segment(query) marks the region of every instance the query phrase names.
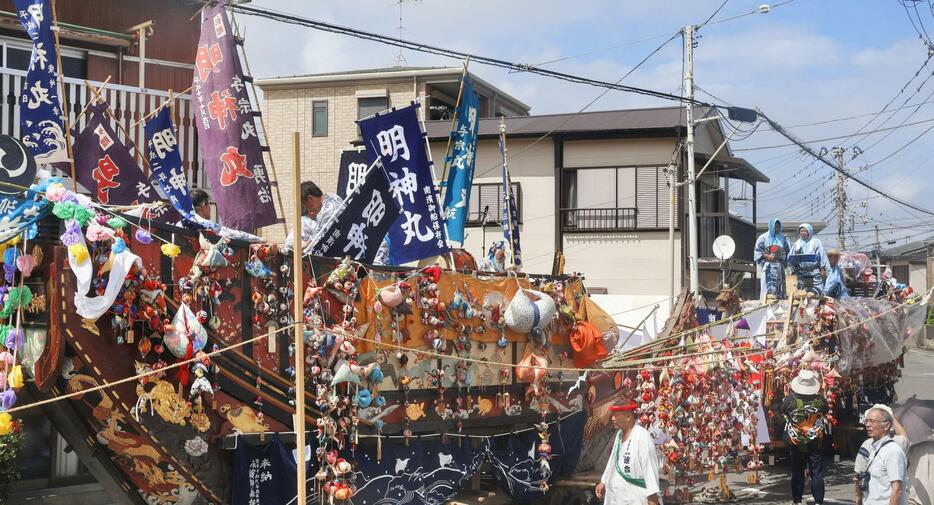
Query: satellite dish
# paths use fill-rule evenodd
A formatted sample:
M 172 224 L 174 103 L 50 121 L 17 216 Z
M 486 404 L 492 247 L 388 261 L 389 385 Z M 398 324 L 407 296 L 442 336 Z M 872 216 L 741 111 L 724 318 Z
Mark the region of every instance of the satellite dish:
M 715 239 L 712 245 L 713 252 L 716 257 L 722 261 L 731 258 L 735 252 L 735 242 L 729 235 L 721 235 Z

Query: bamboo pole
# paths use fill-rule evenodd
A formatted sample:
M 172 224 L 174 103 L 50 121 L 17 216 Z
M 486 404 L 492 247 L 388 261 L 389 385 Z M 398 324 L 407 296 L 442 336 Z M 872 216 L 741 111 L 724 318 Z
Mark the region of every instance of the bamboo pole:
M 283 204 L 278 182 L 278 176 L 275 165 L 275 161 L 271 151 L 271 146 L 269 139 L 268 132 L 254 81 L 250 77 L 249 82 L 255 101 L 255 109 L 259 114 L 258 116 L 263 135 L 263 140 L 266 147 L 270 149 L 268 155 L 269 165 L 275 184 L 269 183 L 275 192 L 279 207 L 283 213 L 283 220 L 282 224 L 284 232 L 287 236 L 288 230 L 285 221 L 286 210 Z M 245 48 L 245 43 L 240 45 L 242 59 L 247 76 L 252 77 L 251 71 Z M 231 11 L 231 20 L 237 37 L 240 37 L 239 26 Z M 296 179 L 297 185 L 300 185 L 300 179 Z M 302 228 L 298 226 L 299 231 Z
M 93 102 L 95 100 L 89 99 L 86 103 L 79 114 L 77 114 L 74 120 L 68 125 L 65 127 L 69 130 L 76 126 L 79 121 L 86 113 L 89 107 Z M 84 82 L 87 87 L 92 94 L 92 97 L 99 97 L 98 93 L 92 85 L 85 78 Z M 100 88 L 101 90 L 105 88 L 111 80 L 112 76 L 108 75 L 107 79 L 103 82 Z
M 69 117 L 69 112 L 61 61 L 61 50 L 55 0 L 51 0 L 50 4 L 53 24 L 52 31 L 54 35 L 56 53 L 59 87 L 59 99 L 63 115 L 62 122 L 63 126 L 67 126 Z M 64 134 L 65 138 L 67 156 L 70 167 L 72 181 L 73 191 L 78 193 L 75 162 L 73 157 L 70 128 L 65 128 Z
M 451 123 L 451 132 L 453 133 L 454 128 L 456 125 L 458 109 L 462 98 L 464 84 L 470 59 L 468 55 L 463 65 L 463 70 L 460 82 L 459 90 Z M 439 181 L 439 185 L 446 180 L 447 173 L 449 166 L 449 159 L 453 135 L 449 134 L 445 151 L 443 170 L 441 179 Z M 445 185 L 445 194 L 449 189 Z M 442 202 L 445 200 L 442 196 Z
M 158 106 L 154 109 L 139 119 L 139 120 L 132 124 L 130 128 L 135 128 L 140 124 L 146 121 L 155 115 L 161 108 L 175 100 L 178 100 L 181 96 L 186 94 L 190 92 L 194 87 L 190 87 L 178 94 L 165 100 Z
M 302 304 L 303 297 L 302 266 L 302 247 L 293 247 L 293 280 L 294 339 L 295 399 L 296 413 L 293 424 L 296 435 L 297 455 L 297 504 L 306 504 L 305 429 L 304 340 L 304 316 Z M 301 213 L 302 207 L 300 197 L 301 176 L 300 172 L 300 132 L 293 132 L 292 138 L 293 180 L 294 211 L 293 234 L 295 244 L 301 244 Z
M 95 99 L 109 105 L 105 109 L 106 114 L 123 133 L 129 142 L 133 142 L 133 138 L 120 120 L 115 116 L 106 99 L 101 93 L 104 88 L 104 84 L 100 88 L 96 88 L 86 79 L 83 81 Z M 134 143 L 135 147 L 134 152 L 134 159 L 142 163 L 144 169 L 144 173 L 148 174 L 149 167 L 148 162 L 142 154 L 139 143 Z M 77 123 L 77 119 L 74 121 Z

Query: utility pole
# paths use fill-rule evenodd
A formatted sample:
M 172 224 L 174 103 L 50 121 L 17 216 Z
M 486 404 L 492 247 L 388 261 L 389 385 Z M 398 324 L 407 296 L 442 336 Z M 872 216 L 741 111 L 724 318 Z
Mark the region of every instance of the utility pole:
M 677 171 L 673 162 L 669 166 L 666 171 L 668 177 L 669 193 L 669 263 L 670 273 L 669 306 L 674 308 L 675 300 L 675 278 L 676 270 L 674 236 L 674 224 L 676 208 L 675 200 L 677 177 L 676 178 Z
M 846 227 L 847 223 L 846 214 L 847 211 L 846 206 L 845 179 L 844 172 L 845 174 L 844 148 L 838 146 L 832 149 L 832 153 L 835 157 L 837 161 L 839 170 L 837 176 L 836 196 L 835 203 L 837 215 L 838 229 L 837 235 L 838 243 L 838 247 L 842 250 L 846 250 Z
M 693 72 L 694 68 L 693 51 L 693 42 L 694 25 L 688 25 L 683 29 L 684 39 L 685 63 L 684 83 L 686 118 L 686 144 L 688 192 L 687 196 L 689 243 L 688 253 L 689 261 L 690 288 L 696 298 L 699 294 L 698 249 L 698 231 L 694 147 L 694 119 L 693 115 L 694 85 Z

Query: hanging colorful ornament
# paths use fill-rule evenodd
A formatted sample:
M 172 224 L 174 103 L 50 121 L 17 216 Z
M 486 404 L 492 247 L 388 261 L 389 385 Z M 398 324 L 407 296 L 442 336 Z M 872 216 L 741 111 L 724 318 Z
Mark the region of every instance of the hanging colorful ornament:
M 83 244 L 74 244 L 68 247 L 69 252 L 74 259 L 77 265 L 82 265 L 89 257 L 89 253 L 86 246 Z
M 178 256 L 181 252 L 180 247 L 172 243 L 166 243 L 161 246 L 161 252 L 166 256 L 170 258 L 174 258 Z

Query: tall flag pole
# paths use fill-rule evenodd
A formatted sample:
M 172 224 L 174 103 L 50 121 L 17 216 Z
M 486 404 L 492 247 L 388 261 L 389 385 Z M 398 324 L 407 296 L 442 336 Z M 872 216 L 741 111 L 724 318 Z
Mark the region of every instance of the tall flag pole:
M 518 214 L 515 196 L 512 190 L 511 180 L 508 169 L 507 159 L 506 136 L 506 125 L 502 117 L 499 129 L 499 146 L 501 151 L 503 172 L 502 173 L 503 197 L 503 206 L 502 225 L 506 242 L 509 244 L 513 265 L 516 267 L 522 267 L 520 239 L 518 225 Z
M 50 0 L 51 4 L 51 10 L 54 27 L 53 33 L 54 37 L 58 75 L 59 89 L 63 97 L 61 100 L 62 118 L 63 124 L 67 124 L 69 116 L 69 107 L 64 80 L 64 72 L 61 61 L 60 39 L 55 0 Z M 73 190 L 77 193 L 76 178 L 76 166 L 73 154 L 71 132 L 66 127 L 64 133 L 67 158 L 70 165 Z
M 448 140 L 449 146 L 454 138 L 453 149 L 445 159 L 445 170 L 450 164 L 451 170 L 446 183 L 443 205 L 447 233 L 450 240 L 463 244 L 465 240 L 465 228 L 469 210 L 469 205 L 473 179 L 477 146 L 479 98 L 466 72 L 462 79 L 462 90 L 460 103 L 457 109 L 455 123 Z
M 454 139 L 454 132 L 459 114 L 465 84 L 465 80 L 468 75 L 468 67 L 470 60 L 470 55 L 464 61 L 457 99 L 456 100 L 455 107 L 451 122 L 451 133 L 449 136 L 445 150 L 445 161 L 442 176 L 440 180 L 442 185 L 445 183 L 450 162 L 451 147 Z

